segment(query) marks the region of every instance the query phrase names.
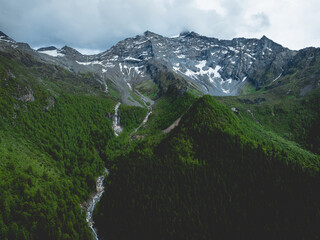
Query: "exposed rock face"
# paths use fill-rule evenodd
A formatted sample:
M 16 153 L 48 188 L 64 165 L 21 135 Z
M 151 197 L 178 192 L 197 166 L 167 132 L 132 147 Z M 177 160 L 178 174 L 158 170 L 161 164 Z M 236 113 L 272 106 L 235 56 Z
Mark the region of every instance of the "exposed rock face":
M 296 53 L 273 42 L 265 36 L 260 39 L 252 39 L 238 38 L 231 40 L 221 40 L 201 36 L 193 32 L 186 32 L 175 38 L 169 38 L 147 31 L 142 35 L 126 39 L 120 42 L 110 49 L 100 54 L 89 56 L 84 56 L 78 53 L 68 54 L 65 55 L 69 60 L 73 60 L 84 67 L 101 74 L 115 83 L 125 91 L 129 91 L 131 87 L 136 85 L 147 79 L 153 79 L 156 72 L 163 71 L 169 71 L 181 76 L 203 93 L 213 95 L 237 95 L 239 91 L 247 81 L 251 81 L 258 87 L 269 82 L 282 73 L 283 67 Z
M 35 98 L 34 98 L 32 89 L 29 89 L 28 87 L 27 91 L 28 92 L 24 95 L 18 98 L 18 100 L 28 103 L 26 102 L 34 102 L 35 100 Z
M 47 106 L 44 107 L 44 111 L 48 111 L 52 108 L 53 108 L 55 103 L 55 99 L 52 97 L 48 97 L 47 100 Z
M 183 93 L 188 88 L 194 88 L 205 94 L 221 96 L 232 95 L 237 95 L 249 80 L 258 88 L 263 85 L 271 82 L 285 71 L 285 68 L 297 53 L 281 46 L 264 36 L 260 39 L 254 39 L 236 38 L 232 40 L 222 40 L 206 37 L 193 32 L 184 32 L 177 37 L 169 38 L 148 31 L 141 35 L 131 38 L 124 39 L 108 50 L 102 53 L 94 55 L 83 55 L 74 49 L 66 46 L 60 49 L 54 47 L 42 48 L 37 51 L 29 50 L 30 54 L 44 61 L 60 65 L 74 72 L 93 72 L 98 76 L 97 80 L 101 85 L 106 85 L 106 80 L 111 81 L 117 88 L 122 98 L 123 102 L 128 103 L 126 101 L 135 87 L 144 82 L 152 80 L 159 87 L 159 94 L 165 93 L 173 88 L 179 93 Z M 17 46 L 22 49 L 22 44 Z M 28 47 L 23 44 L 24 49 Z
M 0 32 L 0 41 L 2 41 L 14 43 L 15 41 L 11 38 L 6 35 L 6 34 L 1 31 Z

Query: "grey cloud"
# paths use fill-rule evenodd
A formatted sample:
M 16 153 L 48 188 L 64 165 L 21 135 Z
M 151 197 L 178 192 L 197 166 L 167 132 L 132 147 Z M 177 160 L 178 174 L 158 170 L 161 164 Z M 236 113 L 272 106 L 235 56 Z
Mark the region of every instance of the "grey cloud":
M 90 0 L 30 0 L 26 1 L 18 0 L 0 0 L 0 30 L 19 41 L 27 42 L 34 46 L 56 45 L 60 46 L 67 45 L 78 48 L 106 50 L 123 38 L 134 36 L 148 30 L 167 36 L 176 35 L 186 29 L 205 35 L 220 38 L 225 38 L 229 39 L 247 33 L 253 35 L 261 34 L 265 30 L 271 28 L 269 17 L 264 13 L 252 11 L 249 18 L 245 18 L 249 0 L 219 0 L 219 6 L 223 8 L 224 15 L 214 10 L 201 10 L 196 8 L 195 0 Z
M 27 42 L 34 46 L 54 44 L 59 45 L 70 45 L 76 47 L 83 48 L 106 49 L 120 40 L 124 38 L 140 34 L 147 30 L 153 31 L 166 36 L 175 35 L 185 29 L 189 29 L 200 33 L 217 37 L 229 37 L 235 34 L 232 27 L 234 15 L 234 10 L 227 18 L 223 18 L 214 11 L 205 11 L 196 9 L 193 0 L 142 0 L 138 1 L 128 0 L 119 0 L 115 1 L 107 0 L 95 0 L 91 1 L 77 0 L 61 0 L 49 1 L 31 0 L 27 2 L 23 2 L 19 0 L 12 0 L 8 1 L 1 0 L 0 29 L 18 40 Z
M 260 14 L 255 14 L 251 16 L 250 28 L 248 29 L 252 32 L 255 32 L 264 30 L 270 26 L 270 22 L 268 17 L 267 15 L 263 13 L 258 13 Z

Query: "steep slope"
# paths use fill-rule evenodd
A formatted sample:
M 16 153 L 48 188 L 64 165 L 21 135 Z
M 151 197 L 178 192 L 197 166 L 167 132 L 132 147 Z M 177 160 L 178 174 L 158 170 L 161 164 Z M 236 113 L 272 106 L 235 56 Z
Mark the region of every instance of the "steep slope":
M 268 84 L 264 85 L 259 91 L 248 90 L 246 94 L 238 97 L 222 98 L 218 98 L 218 100 L 228 105 L 228 107 L 237 109 L 237 113 L 248 120 L 255 118 L 260 124 L 259 128 L 267 129 L 289 140 L 297 142 L 303 147 L 319 154 L 319 137 L 320 131 L 318 125 L 320 118 L 320 103 L 319 99 L 320 93 L 320 50 L 315 48 L 306 48 L 298 52 L 293 59 L 284 66 L 282 75 L 278 77 Z
M 117 100 L 111 95 L 106 93 L 94 74 L 90 73 L 85 74 L 81 73 L 75 74 L 62 67 L 47 63 L 22 50 L 18 47 L 14 48 L 7 43 L 1 44 L 0 60 L 0 185 L 2 190 L 0 194 L 0 239 L 91 239 L 92 235 L 85 220 L 85 211 L 79 206 L 88 199 L 95 186 L 95 177 L 102 173 L 107 155 L 106 145 L 114 139 L 111 120 Z M 137 123 L 132 122 L 130 128 L 137 127 L 144 117 L 146 110 L 139 111 L 136 107 L 132 107 L 126 111 L 129 117 L 123 116 L 124 120 L 131 117 L 131 112 L 139 113 L 135 115 Z M 44 51 L 56 51 L 56 49 L 47 49 Z
M 260 39 L 252 39 L 238 38 L 231 40 L 221 40 L 214 38 L 210 38 L 191 32 L 182 33 L 179 37 L 169 38 L 147 31 L 143 35 L 139 35 L 133 38 L 128 38 L 118 43 L 110 49 L 102 53 L 95 55 L 85 56 L 70 47 L 64 47 L 60 50 L 53 47 L 38 49 L 37 53 L 31 53 L 43 60 L 60 65 L 74 72 L 91 72 L 96 74 L 100 83 L 106 85 L 108 81 L 115 85 L 123 101 L 128 104 L 139 105 L 134 99 L 128 101 L 135 88 L 143 87 L 147 92 L 151 92 L 155 99 L 163 94 L 162 82 L 156 77 L 159 72 L 166 74 L 170 72 L 176 80 L 180 76 L 183 80 L 184 88 L 193 89 L 201 93 L 219 96 L 239 95 L 246 84 L 253 83 L 257 88 L 269 83 L 283 72 L 283 66 L 287 64 L 296 53 L 275 43 L 264 36 Z
M 320 233 L 317 227 L 320 221 L 319 210 L 320 195 L 317 190 L 319 183 L 319 157 L 303 150 L 297 150 L 289 145 L 285 148 L 281 148 L 271 141 L 266 141 L 263 137 L 255 139 L 250 136 L 241 119 L 211 97 L 205 96 L 197 101 L 182 118 L 179 124 L 166 138 L 155 144 L 152 140 L 145 140 L 128 153 L 119 157 L 117 166 L 108 176 L 105 195 L 102 200 L 96 218 L 100 236 L 104 239 L 148 238 L 155 239 L 230 239 L 234 238 L 247 239 L 318 239 Z
M 190 85 L 195 87 L 200 91 L 206 94 L 217 95 L 237 95 L 242 87 L 249 80 L 253 81 L 257 86 L 262 85 L 279 75 L 282 71 L 282 66 L 296 53 L 279 45 L 264 37 L 260 39 L 248 39 L 240 38 L 229 41 L 201 36 L 193 32 L 189 33 L 185 33 L 176 38 L 168 38 L 146 31 L 144 35 L 126 39 L 117 44 L 109 50 L 90 59 L 86 62 L 79 62 L 80 64 L 93 65 L 101 65 L 101 71 L 106 73 L 109 78 L 116 80 L 116 75 L 120 75 L 131 86 L 138 84 L 152 76 L 153 71 L 148 65 L 163 66 L 167 71 L 171 71 L 187 79 Z M 270 76 L 264 76 L 265 69 L 272 69 Z

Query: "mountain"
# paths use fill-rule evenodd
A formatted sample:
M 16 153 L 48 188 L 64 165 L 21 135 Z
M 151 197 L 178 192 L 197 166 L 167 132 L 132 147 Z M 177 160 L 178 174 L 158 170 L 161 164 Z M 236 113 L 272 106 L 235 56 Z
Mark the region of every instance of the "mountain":
M 201 36 L 193 32 L 189 33 L 185 33 L 176 38 L 166 38 L 150 32 L 145 32 L 144 36 L 139 36 L 122 41 L 117 44 L 108 51 L 103 53 L 97 58 L 107 73 L 109 68 L 118 69 L 126 79 L 127 82 L 134 86 L 140 83 L 144 77 L 152 76 L 152 71 L 150 65 L 162 66 L 165 69 L 186 78 L 189 84 L 205 94 L 216 95 L 238 95 L 241 88 L 251 79 L 256 85 L 260 85 L 273 79 L 281 73 L 283 65 L 294 56 L 295 52 L 284 48 L 265 37 L 259 40 L 255 39 L 234 39 L 230 41 L 225 41 Z M 272 68 L 274 65 L 273 74 L 268 78 L 263 78 L 256 80 L 258 75 L 267 68 Z
M 205 37 L 193 32 L 186 32 L 177 37 L 168 38 L 148 31 L 141 35 L 121 41 L 107 51 L 96 55 L 86 56 L 71 48 L 66 46 L 59 50 L 54 47 L 41 48 L 36 51 L 41 55 L 28 51 L 37 58 L 60 65 L 74 72 L 93 72 L 99 76 L 99 81 L 104 85 L 110 80 L 122 94 L 122 101 L 128 104 L 141 105 L 134 100 L 128 100 L 133 88 L 143 89 L 153 96 L 158 96 L 167 91 L 168 86 L 158 79 L 160 73 L 171 73 L 174 79 L 181 77 L 186 88 L 193 89 L 202 94 L 207 94 L 218 96 L 239 95 L 247 83 L 254 84 L 257 88 L 271 82 L 283 73 L 284 66 L 298 53 L 283 47 L 264 36 L 260 39 L 252 39 L 238 38 L 231 40 L 223 40 Z
M 171 38 L 167 38 L 148 31 L 144 35 L 126 39 L 120 42 L 107 51 L 100 54 L 84 57 L 77 53 L 66 57 L 84 66 L 110 80 L 117 84 L 120 89 L 127 85 L 126 92 L 134 87 L 138 88 L 144 82 L 154 77 L 154 72 L 158 70 L 162 71 L 171 72 L 184 78 L 189 88 L 194 88 L 204 94 L 217 95 L 217 96 L 238 95 L 245 84 L 252 82 L 258 87 L 273 80 L 283 72 L 282 68 L 296 53 L 277 44 L 264 36 L 260 39 L 249 39 L 239 38 L 229 41 L 201 36 L 193 32 L 180 34 L 179 37 Z M 56 55 L 58 63 L 62 61 L 63 54 Z M 266 70 L 270 74 L 266 77 Z
M 0 40 L 3 41 L 13 43 L 15 43 L 15 41 L 9 37 L 4 33 L 1 31 L 0 32 Z
M 260 39 L 237 38 L 230 41 L 205 37 L 193 32 L 185 32 L 174 38 L 168 38 L 148 31 L 143 34 L 121 41 L 107 51 L 94 55 L 84 55 L 69 46 L 58 48 L 54 46 L 33 49 L 26 43 L 18 43 L 1 31 L 0 39 L 0 189 L 0 239 L 90 239 L 92 235 L 85 214 L 89 198 L 95 190 L 96 178 L 109 168 L 105 183 L 105 192 L 93 217 L 99 238 L 112 239 L 146 238 L 155 239 L 319 239 L 319 214 L 320 108 L 320 49 L 308 48 L 296 51 L 285 48 L 264 36 Z M 115 134 L 114 128 L 123 129 Z

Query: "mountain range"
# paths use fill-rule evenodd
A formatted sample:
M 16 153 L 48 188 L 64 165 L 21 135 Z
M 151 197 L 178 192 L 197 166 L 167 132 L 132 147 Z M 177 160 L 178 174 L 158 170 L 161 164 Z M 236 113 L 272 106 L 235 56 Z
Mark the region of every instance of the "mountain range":
M 128 104 L 139 105 L 133 98 L 129 99 L 132 88 L 143 89 L 156 96 L 167 90 L 167 86 L 158 79 L 161 72 L 170 73 L 173 78 L 182 79 L 184 88 L 192 89 L 202 94 L 208 94 L 216 96 L 235 96 L 240 94 L 246 84 L 251 83 L 257 88 L 279 79 L 286 70 L 298 52 L 283 47 L 264 36 L 260 39 L 252 39 L 238 38 L 231 40 L 223 40 L 205 37 L 193 32 L 185 32 L 176 37 L 168 38 L 148 31 L 141 35 L 121 41 L 107 51 L 94 55 L 83 55 L 76 50 L 67 46 L 59 49 L 53 46 L 41 48 L 35 51 L 25 44 L 17 43 L 1 32 L 2 48 L 8 47 L 20 49 L 27 52 L 36 59 L 61 66 L 74 73 L 83 72 L 93 72 L 96 76 L 96 80 L 102 84 L 107 91 L 109 81 L 122 94 L 122 101 Z
M 95 233 L 101 239 L 320 239 L 320 195 L 318 190 L 320 182 L 320 49 L 311 47 L 296 51 L 283 47 L 264 36 L 260 39 L 237 38 L 230 40 L 221 40 L 200 35 L 194 32 L 184 32 L 175 37 L 166 37 L 147 31 L 143 34 L 122 40 L 106 51 L 93 55 L 84 55 L 71 47 L 46 46 L 35 50 L 26 43 L 19 43 L 0 31 L 0 239 L 95 239 L 86 221 L 89 202 L 96 188 L 96 177 L 110 170 L 105 179 L 105 192 L 93 214 Z

